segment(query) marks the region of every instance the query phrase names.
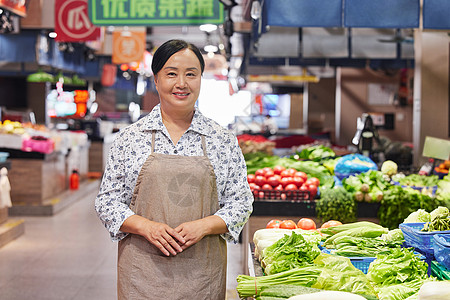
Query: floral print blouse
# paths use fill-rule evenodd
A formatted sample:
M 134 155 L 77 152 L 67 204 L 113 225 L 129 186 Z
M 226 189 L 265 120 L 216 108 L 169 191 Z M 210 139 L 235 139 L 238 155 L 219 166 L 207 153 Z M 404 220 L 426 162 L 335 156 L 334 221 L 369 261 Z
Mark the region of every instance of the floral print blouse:
M 247 181 L 247 171 L 244 158 L 235 135 L 212 120 L 202 115 L 197 108 L 190 126 L 180 139 L 176 145 L 174 145 L 167 130 L 162 121 L 160 106 L 158 103 L 148 115 L 118 132 L 109 153 L 107 163 L 98 195 L 95 200 L 95 209 L 100 219 L 108 231 L 113 241 L 119 241 L 129 233 L 121 232 L 120 228 L 124 221 L 134 213 L 129 207 L 138 175 L 144 163 L 151 152 L 151 143 L 152 131 L 155 131 L 155 153 L 190 156 L 203 156 L 201 135 L 205 135 L 207 155 L 215 172 L 219 203 L 219 209 L 215 214 L 223 219 L 227 226 L 228 232 L 222 235 L 225 240 L 236 243 L 242 230 L 252 211 L 253 196 Z

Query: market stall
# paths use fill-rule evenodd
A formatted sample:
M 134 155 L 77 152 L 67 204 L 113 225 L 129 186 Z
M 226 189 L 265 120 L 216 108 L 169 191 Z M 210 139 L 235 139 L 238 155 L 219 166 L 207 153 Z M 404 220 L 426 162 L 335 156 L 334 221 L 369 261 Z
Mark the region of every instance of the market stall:
M 368 299 L 391 299 L 395 293 L 404 295 L 395 299 L 404 299 L 418 292 L 432 278 L 448 281 L 450 272 L 448 262 L 450 247 L 448 243 L 450 219 L 448 211 L 450 204 L 450 178 L 448 171 L 449 160 L 439 161 L 428 176 L 403 172 L 394 161 L 387 161 L 377 165 L 368 157 L 355 153 L 338 156 L 330 148 L 323 145 L 307 145 L 302 148 L 297 147 L 289 154 L 282 157 L 260 152 L 245 153 L 248 170 L 248 180 L 255 197 L 253 213 L 243 231 L 244 255 L 246 262 L 243 272 L 238 278 L 238 291 L 242 298 L 259 299 L 287 299 L 296 293 L 317 292 L 329 290 L 358 294 Z M 405 274 L 405 280 L 388 279 L 395 274 Z M 413 266 L 413 270 L 401 270 L 404 265 Z M 311 181 L 314 177 L 318 182 L 315 189 Z M 338 265 L 342 267 L 337 274 L 333 268 Z M 417 219 L 419 213 L 429 217 Z M 294 177 L 301 177 L 303 172 L 307 176 L 301 180 Z M 443 235 L 435 243 L 431 239 Z
M 34 125 L 17 121 L 5 120 L 0 128 L 0 150 L 9 154 L 9 159 L 11 166 L 9 177 L 11 184 L 11 197 L 13 206 L 9 209 L 11 215 L 31 214 L 38 212 L 37 214 L 49 214 L 48 207 L 52 212 L 54 206 L 60 202 L 55 197 L 69 189 L 69 177 L 75 169 L 82 180 L 86 179 L 88 171 L 88 159 L 89 143 L 85 132 L 59 131 L 50 129 L 42 125 Z

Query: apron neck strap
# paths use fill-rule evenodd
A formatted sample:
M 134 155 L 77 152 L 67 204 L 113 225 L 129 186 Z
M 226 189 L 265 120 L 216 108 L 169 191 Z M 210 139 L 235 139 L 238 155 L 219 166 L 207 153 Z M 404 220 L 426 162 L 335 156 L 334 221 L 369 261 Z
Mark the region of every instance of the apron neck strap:
M 151 154 L 155 153 L 154 152 L 155 146 L 155 130 L 152 130 L 152 135 L 151 150 Z
M 201 135 L 202 145 L 203 153 L 205 157 L 207 157 L 206 146 L 205 138 L 204 135 Z

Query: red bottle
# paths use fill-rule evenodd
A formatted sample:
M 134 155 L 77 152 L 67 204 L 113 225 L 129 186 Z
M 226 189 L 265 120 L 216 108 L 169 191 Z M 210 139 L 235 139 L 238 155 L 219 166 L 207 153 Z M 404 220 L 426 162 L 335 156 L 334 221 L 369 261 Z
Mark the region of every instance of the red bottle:
M 70 176 L 70 189 L 73 190 L 77 190 L 79 187 L 79 175 L 77 170 L 73 170 L 71 175 Z

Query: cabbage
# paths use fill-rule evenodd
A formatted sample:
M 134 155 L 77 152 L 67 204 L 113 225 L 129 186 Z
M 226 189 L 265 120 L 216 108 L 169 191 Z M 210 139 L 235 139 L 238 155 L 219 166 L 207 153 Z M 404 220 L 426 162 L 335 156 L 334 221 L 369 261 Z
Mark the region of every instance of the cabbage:
M 430 213 L 430 217 L 431 221 L 437 218 L 447 218 L 449 215 L 449 210 L 447 207 L 439 206 L 439 207 L 435 209 Z
M 386 160 L 388 161 L 383 162 L 381 169 L 381 171 L 382 173 L 390 176 L 396 174 L 398 169 L 398 167 L 396 163 L 390 160 Z
M 386 242 L 394 244 L 397 243 L 401 244 L 405 241 L 404 238 L 403 232 L 398 228 L 391 230 L 387 233 L 382 235 L 381 238 Z
M 430 213 L 426 212 L 424 209 L 420 209 L 410 214 L 404 221 L 404 223 L 413 223 L 426 222 L 430 222 L 431 220 L 431 218 Z

